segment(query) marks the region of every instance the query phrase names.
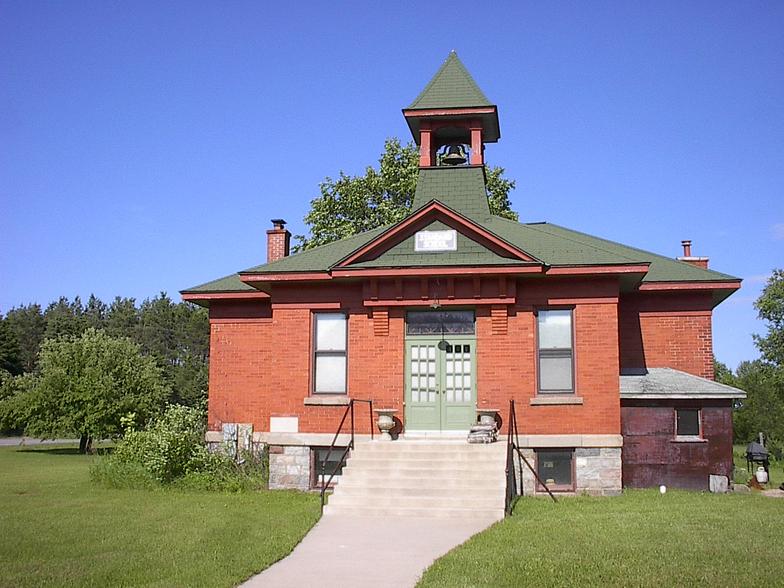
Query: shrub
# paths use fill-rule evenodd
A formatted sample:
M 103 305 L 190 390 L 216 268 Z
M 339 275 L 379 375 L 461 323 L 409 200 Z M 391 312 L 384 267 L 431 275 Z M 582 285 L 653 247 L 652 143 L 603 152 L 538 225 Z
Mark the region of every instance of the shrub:
M 234 491 L 254 490 L 266 487 L 267 475 L 266 460 L 252 455 L 243 454 L 237 463 L 224 452 L 210 452 L 204 440 L 205 428 L 205 415 L 203 409 L 171 405 L 162 416 L 142 431 L 129 430 L 110 456 L 98 460 L 91 470 L 92 480 L 114 487 L 132 488 L 147 488 L 161 485 L 183 489 Z

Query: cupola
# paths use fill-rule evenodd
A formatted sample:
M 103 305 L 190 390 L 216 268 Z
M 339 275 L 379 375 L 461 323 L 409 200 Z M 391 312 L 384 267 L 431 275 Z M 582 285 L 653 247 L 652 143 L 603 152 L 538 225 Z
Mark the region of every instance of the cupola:
M 455 166 L 484 166 L 484 144 L 497 142 L 500 136 L 497 107 L 490 102 L 471 76 L 453 50 L 442 66 L 420 94 L 403 112 L 416 143 L 420 149 L 420 167 Z

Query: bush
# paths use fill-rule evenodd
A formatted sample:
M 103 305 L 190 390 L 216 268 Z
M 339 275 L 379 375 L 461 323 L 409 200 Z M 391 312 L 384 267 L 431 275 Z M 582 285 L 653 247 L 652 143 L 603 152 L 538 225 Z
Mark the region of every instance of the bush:
M 210 452 L 204 440 L 205 430 L 205 415 L 203 409 L 171 405 L 159 419 L 153 422 L 143 431 L 129 430 L 110 456 L 98 460 L 91 470 L 92 479 L 112 487 L 133 488 L 149 488 L 153 486 L 166 486 L 183 489 L 234 491 L 265 489 L 267 478 L 266 460 L 252 455 L 243 454 L 237 462 L 223 452 Z

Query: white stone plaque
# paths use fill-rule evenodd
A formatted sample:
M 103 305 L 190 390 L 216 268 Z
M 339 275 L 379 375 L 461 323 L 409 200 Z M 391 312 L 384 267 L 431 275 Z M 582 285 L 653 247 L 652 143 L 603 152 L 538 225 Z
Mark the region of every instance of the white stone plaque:
M 427 230 L 420 231 L 415 234 L 415 252 L 457 251 L 457 233 L 455 229 L 450 230 L 426 231 Z
M 270 417 L 270 432 L 293 433 L 298 433 L 298 417 Z

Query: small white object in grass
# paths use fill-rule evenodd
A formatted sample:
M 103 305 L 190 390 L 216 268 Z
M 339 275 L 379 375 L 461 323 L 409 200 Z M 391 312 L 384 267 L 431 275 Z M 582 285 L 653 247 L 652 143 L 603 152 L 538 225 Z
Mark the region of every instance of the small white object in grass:
M 666 493 L 667 489 L 668 488 L 664 485 L 660 485 L 659 490 L 662 495 Z

